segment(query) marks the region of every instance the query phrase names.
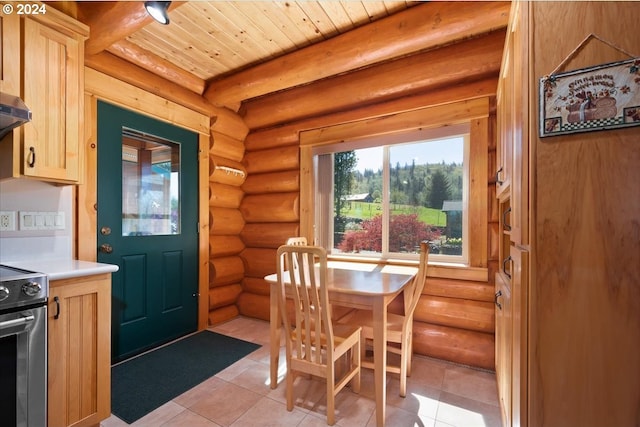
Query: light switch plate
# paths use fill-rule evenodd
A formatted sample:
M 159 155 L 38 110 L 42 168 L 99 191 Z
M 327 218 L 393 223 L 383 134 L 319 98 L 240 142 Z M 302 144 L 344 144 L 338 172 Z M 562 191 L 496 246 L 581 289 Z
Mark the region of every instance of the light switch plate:
M 19 216 L 20 230 L 36 230 L 38 229 L 36 225 L 35 216 L 36 218 L 36 212 L 32 212 L 20 211 Z
M 35 230 L 65 230 L 65 217 L 64 212 L 46 212 L 24 211 L 20 211 L 19 214 L 20 231 Z

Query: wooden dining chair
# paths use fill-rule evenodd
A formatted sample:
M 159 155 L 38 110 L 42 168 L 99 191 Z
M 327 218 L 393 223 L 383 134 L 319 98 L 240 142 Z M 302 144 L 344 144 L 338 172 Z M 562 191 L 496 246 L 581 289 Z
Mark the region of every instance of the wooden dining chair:
M 413 320 L 415 310 L 425 285 L 426 279 L 429 244 L 425 241 L 420 243 L 420 258 L 418 271 L 410 286 L 405 291 L 405 299 L 404 314 L 387 313 L 387 351 L 400 355 L 400 366 L 387 363 L 387 372 L 397 373 L 400 377 L 400 397 L 406 397 L 406 377 L 411 374 L 412 350 Z M 341 323 L 362 327 L 362 346 L 361 355 L 365 356 L 367 343 L 373 340 L 373 324 L 372 311 L 357 309 L 340 319 Z M 365 359 L 362 362 L 362 367 L 373 369 L 373 362 Z
M 293 395 L 294 376 L 301 373 L 320 377 L 326 379 L 327 411 L 327 425 L 335 424 L 335 396 L 351 381 L 353 391 L 358 393 L 360 388 L 361 348 L 361 328 L 357 326 L 333 324 L 326 282 L 327 270 L 327 256 L 324 248 L 304 245 L 284 245 L 277 249 L 277 264 L 278 294 L 285 335 L 286 357 L 286 390 L 287 410 L 292 411 L 294 406 Z M 287 271 L 284 265 L 292 265 L 296 267 Z M 338 361 L 344 362 L 340 366 L 341 370 L 337 372 Z

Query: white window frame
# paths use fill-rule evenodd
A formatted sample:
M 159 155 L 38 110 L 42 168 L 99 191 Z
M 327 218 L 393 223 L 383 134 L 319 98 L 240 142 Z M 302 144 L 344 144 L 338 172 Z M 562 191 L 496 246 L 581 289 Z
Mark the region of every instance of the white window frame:
M 390 213 L 389 204 L 390 193 L 389 188 L 389 148 L 397 144 L 405 144 L 416 143 L 459 137 L 463 137 L 463 250 L 462 255 L 429 254 L 429 261 L 438 263 L 465 266 L 469 264 L 469 207 L 470 127 L 468 123 L 452 126 L 440 127 L 421 132 L 417 135 L 411 134 L 383 136 L 314 147 L 312 151 L 314 168 L 315 208 L 315 222 L 314 237 L 316 244 L 324 247 L 332 257 L 373 260 L 391 261 L 396 260 L 416 260 L 420 254 L 388 252 L 388 221 Z M 383 228 L 383 242 L 382 253 L 378 256 L 370 254 L 344 253 L 333 252 L 333 214 L 334 210 L 333 201 L 333 153 L 383 146 L 383 217 L 385 221 Z M 327 222 L 328 212 L 331 219 Z M 322 156 L 328 154 L 332 156 Z

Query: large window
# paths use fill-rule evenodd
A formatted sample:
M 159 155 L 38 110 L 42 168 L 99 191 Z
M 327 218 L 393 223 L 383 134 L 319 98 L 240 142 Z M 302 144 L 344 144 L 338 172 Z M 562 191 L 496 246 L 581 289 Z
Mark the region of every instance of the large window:
M 430 245 L 430 260 L 466 264 L 468 259 L 468 169 L 469 133 L 439 135 L 433 138 L 414 141 L 395 141 L 382 139 L 326 146 L 316 151 L 316 225 L 316 239 L 333 254 L 389 259 L 416 258 L 421 240 L 428 240 Z M 328 224 L 325 218 L 333 218 Z

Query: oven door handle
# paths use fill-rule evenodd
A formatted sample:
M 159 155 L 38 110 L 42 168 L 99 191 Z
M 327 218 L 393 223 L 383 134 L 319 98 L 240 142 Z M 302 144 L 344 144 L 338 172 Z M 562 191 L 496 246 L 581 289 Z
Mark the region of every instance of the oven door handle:
M 28 315 L 28 316 L 10 320 L 2 322 L 0 322 L 0 330 L 20 325 L 25 324 L 31 322 L 35 320 L 35 317 L 32 315 Z

